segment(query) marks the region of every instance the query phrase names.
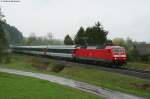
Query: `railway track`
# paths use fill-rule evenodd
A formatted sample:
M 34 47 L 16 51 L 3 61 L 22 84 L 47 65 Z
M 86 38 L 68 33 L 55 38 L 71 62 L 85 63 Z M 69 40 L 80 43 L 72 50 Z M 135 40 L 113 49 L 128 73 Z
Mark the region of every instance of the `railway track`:
M 150 80 L 150 72 L 149 71 L 145 71 L 132 69 L 127 68 L 123 67 L 125 68 L 120 68 L 106 67 L 98 65 L 89 64 L 85 63 L 80 63 L 76 62 L 78 63 L 75 62 L 63 60 L 57 59 L 53 59 L 51 60 L 56 61 L 67 66 L 71 66 L 76 65 L 81 66 L 87 68 L 94 68 L 98 70 L 101 70 L 111 72 L 122 74 L 123 74 L 136 77 L 138 78 Z
M 138 78 L 150 80 L 150 72 L 148 71 L 137 70 L 133 69 L 125 68 L 114 68 L 110 66 L 105 67 L 107 66 L 102 66 L 94 64 L 81 63 L 72 61 L 68 60 L 70 61 L 67 60 L 54 58 L 45 56 L 38 56 L 40 57 L 48 59 L 50 59 L 57 62 L 58 63 L 64 64 L 66 66 L 71 66 L 76 65 L 87 68 L 94 68 L 98 70 L 104 70 L 102 71 L 112 72 L 116 73 L 123 74 L 136 77 Z M 36 56 L 38 55 L 30 54 L 25 54 L 28 55 Z

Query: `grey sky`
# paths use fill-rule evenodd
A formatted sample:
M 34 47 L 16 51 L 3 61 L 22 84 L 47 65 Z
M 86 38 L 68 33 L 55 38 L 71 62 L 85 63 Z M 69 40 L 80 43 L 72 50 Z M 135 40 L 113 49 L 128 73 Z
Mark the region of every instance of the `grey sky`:
M 8 23 L 15 26 L 20 30 L 23 32 L 24 36 L 28 36 L 33 32 L 40 36 L 50 32 L 54 33 L 54 36 L 57 38 L 63 39 L 66 34 L 70 34 L 72 37 L 76 33 L 80 26 L 81 26 L 85 27 L 94 25 L 95 22 L 100 21 L 104 27 L 105 29 L 109 31 L 109 35 L 108 36 L 109 38 L 122 37 L 124 38 L 129 37 L 133 38 L 135 40 L 142 41 L 146 41 L 150 42 L 150 0 L 21 0 L 21 2 L 16 4 L 11 3 L 1 3 L 3 13 L 5 14 Z

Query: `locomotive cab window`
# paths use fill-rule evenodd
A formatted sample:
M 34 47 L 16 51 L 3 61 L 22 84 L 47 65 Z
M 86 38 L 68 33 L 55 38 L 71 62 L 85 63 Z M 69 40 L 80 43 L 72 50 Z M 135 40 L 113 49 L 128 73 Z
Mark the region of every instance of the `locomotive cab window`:
M 113 52 L 116 53 L 123 53 L 124 51 L 124 49 L 120 48 L 117 48 L 113 49 Z

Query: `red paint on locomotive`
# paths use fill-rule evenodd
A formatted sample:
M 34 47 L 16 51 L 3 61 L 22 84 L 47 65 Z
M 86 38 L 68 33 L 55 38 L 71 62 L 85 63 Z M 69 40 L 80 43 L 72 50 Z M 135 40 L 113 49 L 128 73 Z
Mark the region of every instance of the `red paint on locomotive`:
M 126 63 L 126 54 L 125 49 L 124 47 L 116 46 L 106 46 L 105 49 L 88 49 L 80 48 L 76 48 L 74 53 L 74 57 L 78 59 L 91 60 L 98 61 L 102 61 L 108 63 L 119 65 L 127 64 Z

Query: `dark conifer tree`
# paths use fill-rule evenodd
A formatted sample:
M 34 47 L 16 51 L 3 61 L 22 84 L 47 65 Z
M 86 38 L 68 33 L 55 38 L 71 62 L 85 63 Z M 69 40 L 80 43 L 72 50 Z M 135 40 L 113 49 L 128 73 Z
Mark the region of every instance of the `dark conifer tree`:
M 3 24 L 4 24 L 0 19 L 0 62 L 1 60 L 6 48 L 8 47 L 8 45 L 5 35 L 3 28 Z
M 83 27 L 80 27 L 80 28 L 75 36 L 74 40 L 75 44 L 80 45 L 84 45 L 85 41 L 85 32 Z
M 96 26 L 90 27 L 89 26 L 86 30 L 86 33 L 85 33 L 87 40 L 88 45 L 99 45 L 97 46 L 105 44 L 107 41 L 107 36 L 108 32 L 103 29 L 102 25 L 98 22 L 94 25 Z
M 83 27 L 80 27 L 80 28 L 76 35 L 75 34 L 75 39 L 74 40 L 75 44 L 80 45 L 87 45 L 100 46 L 105 44 L 106 42 L 107 44 L 107 36 L 108 32 L 103 29 L 102 25 L 98 22 L 92 27 L 85 28 L 87 29 L 85 31 Z
M 73 45 L 73 41 L 71 37 L 69 35 L 66 35 L 65 39 L 64 37 L 64 44 L 67 45 Z

